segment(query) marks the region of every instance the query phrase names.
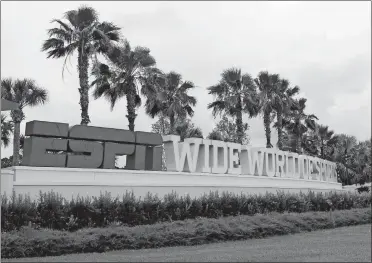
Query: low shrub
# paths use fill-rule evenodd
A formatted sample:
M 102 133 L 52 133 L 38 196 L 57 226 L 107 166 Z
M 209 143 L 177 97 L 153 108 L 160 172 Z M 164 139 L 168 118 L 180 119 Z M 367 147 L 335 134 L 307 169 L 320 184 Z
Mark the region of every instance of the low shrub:
M 286 193 L 278 191 L 276 194 L 268 193 L 261 195 L 252 195 L 211 192 L 193 200 L 189 195 L 180 197 L 174 192 L 167 195 L 162 199 L 155 195 L 148 193 L 144 199 L 136 198 L 132 192 L 127 192 L 121 197 L 112 198 L 109 193 L 102 194 L 98 197 L 78 197 L 68 202 L 57 193 L 41 193 L 37 201 L 31 201 L 30 196 L 15 195 L 10 198 L 3 196 L 2 201 L 1 226 L 2 232 L 20 229 L 22 226 L 30 225 L 35 228 L 45 228 L 74 231 L 88 227 L 105 227 L 111 225 L 122 225 L 126 226 L 145 225 L 168 221 L 174 221 L 198 218 L 198 217 L 215 218 L 230 216 L 263 214 L 271 212 L 295 212 L 300 213 L 312 211 L 323 211 L 370 207 L 371 203 L 371 195 L 367 193 L 358 194 L 345 192 L 341 193 L 333 192 L 324 194 L 311 192 L 306 193 Z
M 357 189 L 358 193 L 366 192 L 369 193 L 370 192 L 370 188 L 372 187 L 368 186 L 362 186 L 358 188 Z
M 285 213 L 272 213 L 264 215 L 244 216 L 231 216 L 217 219 L 209 218 L 190 219 L 179 221 L 131 227 L 115 226 L 104 228 L 87 228 L 73 232 L 44 229 L 36 230 L 26 226 L 17 231 L 12 231 L 2 234 L 1 239 L 2 248 L 1 253 L 2 258 L 38 257 L 49 256 L 55 256 L 76 253 L 103 252 L 113 250 L 153 248 L 172 246 L 190 246 L 222 241 L 230 241 L 281 235 L 346 226 L 371 223 L 371 208 L 361 208 L 350 210 L 327 212 Z

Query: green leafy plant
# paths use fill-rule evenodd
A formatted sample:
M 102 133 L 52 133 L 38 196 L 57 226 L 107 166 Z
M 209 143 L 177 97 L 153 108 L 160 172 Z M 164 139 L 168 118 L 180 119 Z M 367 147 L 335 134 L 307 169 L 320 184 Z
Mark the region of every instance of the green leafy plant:
M 337 210 L 343 210 L 368 207 L 371 205 L 371 195 L 365 192 L 360 194 L 356 193 L 342 193 L 332 192 L 324 194 L 311 192 L 305 193 L 286 193 L 281 191 L 257 195 L 249 195 L 242 193 L 238 195 L 226 192 L 211 192 L 197 198 L 192 198 L 188 195 L 180 196 L 175 192 L 170 193 L 161 198 L 156 195 L 149 193 L 143 198 L 137 198 L 134 193 L 128 191 L 120 198 L 119 196 L 114 198 L 108 193 L 103 193 L 99 196 L 91 198 L 78 196 L 70 201 L 67 201 L 58 194 L 53 192 L 47 193 L 40 193 L 38 200 L 32 201 L 29 196 L 15 195 L 10 198 L 3 196 L 2 203 L 1 226 L 3 232 L 19 229 L 30 224 L 35 227 L 47 228 L 61 230 L 75 231 L 79 229 L 90 227 L 106 227 L 112 224 L 130 226 L 155 224 L 161 222 L 169 222 L 199 218 L 215 218 L 231 216 L 263 214 L 276 212 L 280 213 L 291 212 L 302 213 L 312 211 L 330 211 L 331 207 Z

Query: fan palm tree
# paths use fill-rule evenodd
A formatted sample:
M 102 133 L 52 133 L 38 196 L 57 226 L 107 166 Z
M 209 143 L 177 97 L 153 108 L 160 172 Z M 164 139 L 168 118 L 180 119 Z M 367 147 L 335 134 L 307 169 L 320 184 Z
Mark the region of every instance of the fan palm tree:
M 110 102 L 112 110 L 119 99 L 125 96 L 127 100 L 127 117 L 129 124 L 129 130 L 134 131 L 134 123 L 137 115 L 136 110 L 141 104 L 140 90 L 143 95 L 148 96 L 156 93 L 154 83 L 154 79 L 162 73 L 155 67 L 156 62 L 149 49 L 144 47 L 136 47 L 132 49 L 128 41 L 124 40 L 117 46 L 111 46 L 107 54 L 108 60 L 108 64 L 97 62 L 93 69 L 92 74 L 95 78 L 91 85 L 95 87 L 93 94 L 95 99 L 102 97 L 106 98 Z
M 218 84 L 208 88 L 209 94 L 214 95 L 215 99 L 213 102 L 208 105 L 208 109 L 213 109 L 213 114 L 215 118 L 217 114 L 225 114 L 234 118 L 236 122 L 237 143 L 243 144 L 244 131 L 243 116 L 244 112 L 250 117 L 255 117 L 258 113 L 258 98 L 255 84 L 252 78 L 249 74 L 242 74 L 240 69 L 231 68 L 224 71 L 221 75 L 221 79 Z
M 283 116 L 291 112 L 291 107 L 294 103 L 294 99 L 292 97 L 297 94 L 298 94 L 300 88 L 296 86 L 292 88 L 289 87 L 289 83 L 288 80 L 282 79 L 281 78 L 280 83 L 280 84 L 276 93 L 277 93 L 278 97 L 277 96 L 276 102 L 273 106 L 277 117 L 277 123 L 278 139 L 277 146 L 279 150 L 283 150 L 283 126 L 282 119 L 283 121 Z
M 170 125 L 170 129 L 169 134 L 176 134 L 176 118 L 185 119 L 187 116 L 192 117 L 194 112 L 192 107 L 196 105 L 197 101 L 195 97 L 189 95 L 188 92 L 195 87 L 193 83 L 189 81 L 182 81 L 182 76 L 174 71 L 166 74 L 163 77 L 158 79 L 158 84 L 155 86 L 158 87 L 156 94 L 152 93 L 153 94 L 147 93 L 146 111 L 150 116 L 154 118 L 156 116 L 161 114 L 169 118 Z
M 10 142 L 10 137 L 13 132 L 13 129 L 14 127 L 12 122 L 7 120 L 7 116 L 3 114 L 1 114 L 1 142 L 4 147 L 8 147 L 8 146 Z
M 281 94 L 278 94 L 279 90 L 278 87 L 281 81 L 279 74 L 270 74 L 266 71 L 263 71 L 258 74 L 258 77 L 254 80 L 258 88 L 259 92 L 259 108 L 260 112 L 263 116 L 264 125 L 266 138 L 266 148 L 272 148 L 273 146 L 271 143 L 271 124 L 274 119 L 274 114 L 275 104 L 281 101 Z
M 272 148 L 271 139 L 271 129 L 270 127 L 275 114 L 277 118 L 277 123 L 276 127 L 278 132 L 278 141 L 277 146 L 281 151 L 283 147 L 283 132 L 282 121 L 283 117 L 290 109 L 293 102 L 293 96 L 299 92 L 299 88 L 296 86 L 290 89 L 288 80 L 281 79 L 279 74 L 270 74 L 266 71 L 263 71 L 258 74 L 258 77 L 254 80 L 259 90 L 259 99 L 260 111 L 263 115 L 266 139 L 267 142 L 266 145 L 267 148 Z
M 25 119 L 24 108 L 28 106 L 32 107 L 42 105 L 46 103 L 48 99 L 48 91 L 38 86 L 34 80 L 28 79 L 18 80 L 13 80 L 10 78 L 6 78 L 1 81 L 1 98 L 18 103 L 19 106 L 18 109 L 11 111 L 11 117 L 14 125 L 13 148 L 13 166 L 19 165 L 20 138 L 20 123 Z
M 329 130 L 329 127 L 324 125 L 318 125 L 316 132 L 318 137 L 320 149 L 320 157 L 324 159 L 330 159 L 333 154 L 335 150 L 336 145 L 338 141 L 338 136 L 335 135 L 333 130 Z
M 119 32 L 120 28 L 109 22 L 99 22 L 97 12 L 91 7 L 82 6 L 76 10 L 67 11 L 64 15 L 65 21 L 57 19 L 52 20 L 53 23 L 57 23 L 59 27 L 53 28 L 48 30 L 49 38 L 43 43 L 42 50 L 47 52 L 49 58 L 65 58 L 62 74 L 63 74 L 67 59 L 73 56 L 76 50 L 78 54 L 78 67 L 80 86 L 79 90 L 81 111 L 81 124 L 86 125 L 90 123 L 88 110 L 89 104 L 89 87 L 88 72 L 90 59 L 98 53 L 105 53 L 105 40 L 101 37 L 104 36 L 111 41 L 119 41 Z
M 299 98 L 301 99 L 295 100 L 290 109 L 286 114 L 282 121 L 283 126 L 290 135 L 289 137 L 293 137 L 295 152 L 302 154 L 302 144 L 304 135 L 310 130 L 314 131 L 316 127 L 315 120 L 319 120 L 316 116 L 312 114 L 309 115 L 304 112 L 306 105 L 307 99 L 303 98 Z M 275 123 L 275 126 L 278 126 L 278 123 Z

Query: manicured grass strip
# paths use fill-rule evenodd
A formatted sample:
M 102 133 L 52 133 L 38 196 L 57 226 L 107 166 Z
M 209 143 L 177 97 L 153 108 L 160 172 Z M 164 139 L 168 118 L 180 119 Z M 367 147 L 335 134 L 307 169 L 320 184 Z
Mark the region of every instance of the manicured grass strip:
M 263 239 L 253 239 L 238 241 L 231 241 L 193 246 L 169 247 L 150 249 L 113 251 L 102 253 L 93 253 L 73 254 L 50 257 L 36 257 L 24 258 L 2 259 L 2 262 L 112 262 L 292 262 L 295 260 L 297 262 L 371 262 L 371 224 L 365 224 L 363 225 L 342 227 L 334 229 L 328 229 L 282 236 L 276 236 Z
M 2 234 L 2 247 L 1 254 L 2 258 L 55 256 L 74 253 L 103 252 L 113 250 L 155 248 L 173 246 L 185 246 L 205 244 L 213 242 L 257 238 L 295 233 L 346 226 L 371 223 L 371 207 L 351 210 L 335 211 L 331 214 L 327 212 L 317 212 L 280 214 L 276 213 L 263 215 L 227 217 L 216 219 L 205 218 L 133 227 L 117 227 L 84 229 L 74 232 L 50 230 L 36 230 L 27 228 Z

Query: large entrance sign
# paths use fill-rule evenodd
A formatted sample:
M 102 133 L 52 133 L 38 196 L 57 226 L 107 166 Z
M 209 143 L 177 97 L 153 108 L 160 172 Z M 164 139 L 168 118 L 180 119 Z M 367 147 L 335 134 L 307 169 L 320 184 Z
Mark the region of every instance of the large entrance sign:
M 26 124 L 22 164 L 23 165 L 1 170 L 1 194 L 29 194 L 32 200 L 38 200 L 40 191 L 45 193 L 52 191 L 60 194 L 68 200 L 78 196 L 98 196 L 107 191 L 113 197 L 122 196 L 126 191 L 133 192 L 135 196 L 145 198 L 149 192 L 160 197 L 173 192 L 182 196 L 186 194 L 193 198 L 214 191 L 223 192 L 261 194 L 279 191 L 300 192 L 313 191 L 318 192 L 343 191 L 341 184 L 337 182 L 335 163 L 309 156 L 272 149 L 252 147 L 233 143 L 197 138 L 189 138 L 180 143 L 180 137 L 172 135 L 162 136 L 160 134 L 80 125 L 70 126 L 66 123 L 31 121 Z M 115 158 L 124 154 L 127 160 L 125 169 L 115 169 Z M 166 159 L 166 171 L 162 171 L 162 158 L 164 152 Z
M 27 123 L 25 135 L 29 137 L 25 140 L 23 166 L 46 167 L 95 168 L 115 169 L 115 157 L 119 155 L 127 155 L 126 170 L 144 170 L 161 171 L 163 144 L 166 158 L 167 172 L 179 172 L 198 173 L 247 175 L 283 178 L 292 178 L 333 182 L 337 182 L 336 168 L 335 163 L 309 156 L 272 149 L 252 147 L 233 143 L 197 138 L 189 138 L 180 143 L 180 136 L 169 135 L 165 137 L 155 133 L 141 132 L 133 132 L 126 130 L 78 125 L 69 128 L 69 124 L 52 122 L 34 121 Z

